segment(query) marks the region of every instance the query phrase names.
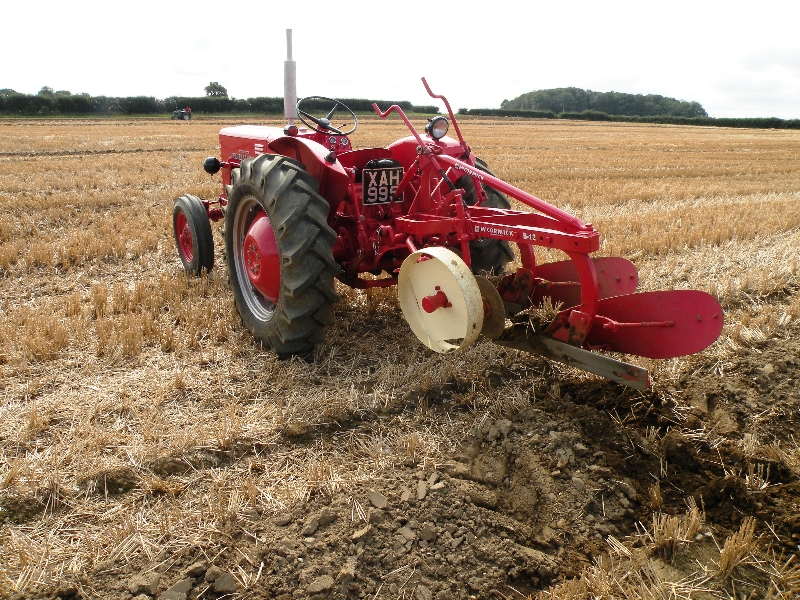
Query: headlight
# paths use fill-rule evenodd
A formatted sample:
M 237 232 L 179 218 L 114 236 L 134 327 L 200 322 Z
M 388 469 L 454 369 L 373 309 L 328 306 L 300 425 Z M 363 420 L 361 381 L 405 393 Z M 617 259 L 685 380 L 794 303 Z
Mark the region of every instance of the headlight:
M 446 135 L 449 128 L 449 123 L 445 117 L 440 116 L 431 119 L 425 129 L 430 136 L 436 140 L 439 140 Z
M 203 165 L 204 170 L 209 174 L 212 175 L 216 174 L 221 168 L 221 163 L 216 157 L 212 156 L 205 159 Z

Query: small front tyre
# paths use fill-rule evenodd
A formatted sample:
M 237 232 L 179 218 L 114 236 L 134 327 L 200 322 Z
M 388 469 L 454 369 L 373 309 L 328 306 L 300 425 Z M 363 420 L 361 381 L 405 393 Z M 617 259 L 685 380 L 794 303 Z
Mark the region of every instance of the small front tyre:
M 231 184 L 227 189 L 228 203 L 225 222 L 225 240 L 230 282 L 236 307 L 244 325 L 257 339 L 281 354 L 300 354 L 310 352 L 316 344 L 324 340 L 325 327 L 333 324 L 332 305 L 339 300 L 334 288 L 334 277 L 339 270 L 331 249 L 338 238 L 327 223 L 329 204 L 317 193 L 318 183 L 299 163 L 279 155 L 264 154 L 254 159 L 246 159 L 231 174 Z
M 209 219 L 205 208 L 202 202 L 198 197 L 191 195 L 185 195 L 175 199 L 173 211 L 173 231 L 179 256 L 186 271 L 197 276 L 201 275 L 204 269 L 208 272 L 212 271 L 214 258 L 213 237 Z

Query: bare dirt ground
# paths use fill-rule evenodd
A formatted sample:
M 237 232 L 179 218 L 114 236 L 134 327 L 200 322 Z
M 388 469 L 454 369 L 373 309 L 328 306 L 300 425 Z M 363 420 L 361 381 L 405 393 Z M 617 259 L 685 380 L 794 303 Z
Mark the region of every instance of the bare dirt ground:
M 667 361 L 637 361 L 653 371 L 653 390 L 637 392 L 484 340 L 454 355 L 439 356 L 422 347 L 404 322 L 392 289 L 363 294 L 341 287 L 335 325 L 310 359 L 281 360 L 255 345 L 234 314 L 217 230 L 216 268 L 210 276 L 191 280 L 181 273 L 171 234 L 172 199 L 185 192 L 213 198 L 220 186 L 199 169 L 203 158 L 215 152 L 220 122 L 0 122 L 0 388 L 0 598 L 415 598 L 795 598 L 800 594 L 800 449 L 794 436 L 800 419 L 799 295 L 796 249 L 800 240 L 800 133 L 478 120 L 463 123 L 469 142 L 501 177 L 589 220 L 606 238 L 602 252 L 625 255 L 637 264 L 643 289 L 697 288 L 715 293 L 726 310 L 726 327 L 718 343 L 697 356 Z M 365 122 L 353 139 L 359 146 L 384 145 L 403 133 L 396 123 Z

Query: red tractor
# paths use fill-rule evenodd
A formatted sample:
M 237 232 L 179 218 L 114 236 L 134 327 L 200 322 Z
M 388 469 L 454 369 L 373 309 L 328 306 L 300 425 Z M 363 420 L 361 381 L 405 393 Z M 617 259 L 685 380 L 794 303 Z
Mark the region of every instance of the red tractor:
M 357 129 L 357 115 L 340 101 L 321 97 L 305 98 L 294 104 L 294 62 L 287 61 L 287 126 L 283 128 L 243 125 L 220 130 L 221 159 L 207 158 L 203 169 L 212 174 L 222 171 L 223 193 L 213 201 L 185 195 L 175 201 L 173 217 L 177 248 L 186 271 L 196 274 L 212 269 L 214 254 L 210 221 L 224 220 L 225 254 L 235 305 L 245 327 L 279 354 L 306 353 L 324 339 L 325 328 L 333 323 L 336 280 L 355 288 L 397 286 L 401 308 L 412 330 L 425 345 L 438 352 L 448 352 L 475 342 L 481 334 L 505 346 L 532 351 L 639 389 L 649 386 L 648 371 L 596 352 L 601 349 L 661 359 L 699 352 L 718 338 L 724 321 L 721 306 L 710 294 L 692 290 L 634 293 L 639 280 L 633 263 L 622 258 L 591 258 L 600 245 L 600 234 L 589 224 L 495 177 L 465 142 L 448 101 L 425 86 L 431 97 L 443 100 L 450 118 L 435 116 L 420 133 L 397 105 L 375 112 L 383 118 L 394 112 L 405 122 L 411 134 L 384 147 L 353 150 L 349 136 Z M 549 324 L 534 328 L 525 316 L 546 302 L 561 308 Z M 537 265 L 534 246 L 562 250 L 568 260 Z M 534 211 L 512 210 L 510 197 Z M 505 273 L 506 265 L 515 259 L 520 267 Z M 451 122 L 456 138 L 446 136 Z M 295 113 L 306 127 L 294 125 Z

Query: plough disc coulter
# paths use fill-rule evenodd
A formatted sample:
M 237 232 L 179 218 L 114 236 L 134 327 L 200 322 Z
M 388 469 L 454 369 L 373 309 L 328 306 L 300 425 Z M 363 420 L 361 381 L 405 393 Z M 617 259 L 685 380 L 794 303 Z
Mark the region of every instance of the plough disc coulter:
M 639 389 L 650 385 L 647 371 L 608 355 L 608 351 L 653 358 L 668 358 L 700 352 L 718 338 L 724 322 L 720 304 L 706 292 L 687 290 L 636 293 L 639 278 L 632 262 L 620 257 L 591 257 L 599 248 L 600 234 L 588 223 L 495 177 L 467 144 L 446 98 L 432 92 L 423 78 L 428 94 L 445 102 L 449 118 L 435 116 L 420 133 L 397 105 L 375 112 L 383 119 L 394 113 L 407 125 L 410 135 L 383 147 L 352 150 L 349 136 L 357 126 L 357 116 L 342 102 L 317 96 L 294 102 L 292 49 L 287 64 L 287 127 L 244 126 L 222 128 L 220 135 L 221 160 L 211 156 L 203 165 L 208 173 L 222 172 L 223 191 L 214 201 L 184 195 L 176 200 L 173 215 L 177 249 L 185 268 L 196 275 L 213 266 L 213 245 L 208 222 L 223 220 L 227 264 L 236 308 L 252 335 L 282 354 L 308 352 L 324 338 L 325 328 L 333 323 L 334 279 L 356 288 L 396 286 L 403 315 L 420 341 L 435 352 L 450 352 L 473 343 L 482 336 L 509 347 L 533 352 Z M 566 260 L 538 264 L 534 247 L 562 251 Z M 548 312 L 556 316 L 542 325 L 533 318 Z M 513 210 L 509 197 L 532 210 Z M 446 136 L 451 123 L 456 137 Z

